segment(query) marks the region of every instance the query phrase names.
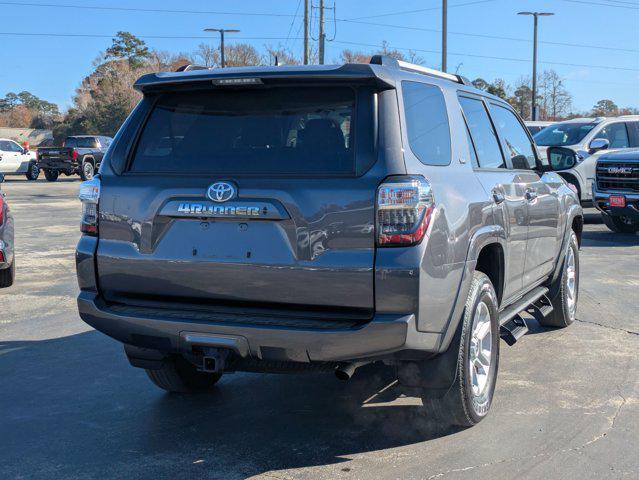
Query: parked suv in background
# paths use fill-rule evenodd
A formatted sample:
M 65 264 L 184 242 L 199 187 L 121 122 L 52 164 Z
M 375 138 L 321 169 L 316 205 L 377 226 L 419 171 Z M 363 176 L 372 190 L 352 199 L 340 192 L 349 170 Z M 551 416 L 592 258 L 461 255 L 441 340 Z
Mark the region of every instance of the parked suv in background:
M 112 142 L 112 137 L 101 136 L 82 135 L 66 137 L 62 147 L 49 147 L 39 148 L 37 154 L 37 166 L 44 171 L 45 176 L 48 181 L 56 181 L 61 173 L 68 175 L 79 174 L 83 181 L 91 179 L 99 168 L 101 161 Z
M 0 173 L 0 288 L 4 288 L 9 287 L 13 284 L 15 275 L 14 244 L 14 225 L 13 218 L 8 205 L 5 199 L 1 186 L 4 176 Z
M 545 128 L 552 125 L 557 122 L 547 121 L 525 121 L 525 125 L 528 130 L 533 136 Z
M 596 167 L 596 181 L 593 187 L 593 195 L 595 207 L 601 211 L 604 223 L 614 232 L 633 233 L 639 232 L 639 150 L 606 154 L 600 157 Z
M 347 379 L 359 365 L 379 360 L 396 367 L 401 383 L 420 392 L 427 407 L 452 423 L 469 426 L 483 419 L 491 406 L 499 361 L 500 333 L 511 344 L 528 330 L 520 313 L 528 308 L 544 326 L 566 327 L 575 319 L 579 273 L 578 250 L 583 220 L 577 198 L 557 173 L 544 171 L 525 126 L 506 102 L 477 89 L 460 77 L 377 56 L 368 64 L 211 69 L 145 75 L 135 85 L 145 96 L 118 134 L 97 177 L 81 186 L 83 235 L 76 250 L 80 315 L 88 324 L 124 343 L 131 364 L 146 369 L 152 382 L 169 391 L 207 390 L 227 371 L 331 371 Z
M 21 146 L 16 142 L 10 139 L 0 138 L 0 174 L 7 175 L 25 175 L 30 180 L 36 180 L 39 175 L 39 171 L 36 165 L 36 153 L 26 149 Z
M 623 150 L 639 147 L 639 115 L 615 117 L 579 118 L 554 124 L 534 135 L 534 139 L 543 155 L 549 146 L 567 147 L 575 151 L 577 155 L 577 163 L 570 169 L 559 173 L 576 189 L 583 205 L 592 205 L 592 187 L 595 177 L 595 167 L 599 156 L 609 150 Z

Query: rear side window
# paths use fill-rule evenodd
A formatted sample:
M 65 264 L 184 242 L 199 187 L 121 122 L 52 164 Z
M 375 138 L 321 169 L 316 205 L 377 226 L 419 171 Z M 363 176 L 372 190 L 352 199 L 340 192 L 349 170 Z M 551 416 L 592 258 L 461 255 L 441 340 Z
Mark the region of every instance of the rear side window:
M 77 139 L 77 147 L 80 148 L 96 148 L 97 146 L 97 142 L 95 138 L 91 137 L 81 137 Z
M 75 148 L 79 147 L 78 146 L 77 138 L 73 137 L 69 137 L 65 139 L 64 143 L 64 147 Z
M 499 145 L 498 140 L 485 107 L 481 100 L 465 97 L 460 97 L 460 101 L 474 144 L 480 168 L 505 168 L 503 157 Z
M 429 165 L 448 165 L 451 160 L 451 149 L 449 124 L 444 97 L 440 89 L 434 86 L 415 82 L 403 81 L 402 86 L 402 91 L 405 113 L 407 134 L 410 147 L 412 151 L 422 163 Z
M 497 129 L 502 137 L 504 145 L 504 151 L 510 158 L 514 169 L 534 169 L 536 166 L 536 159 L 532 144 L 524 128 L 513 112 L 503 106 L 491 104 L 492 115 Z
M 354 153 L 355 91 L 350 88 L 291 87 L 247 90 L 219 90 L 163 94 L 159 97 L 141 134 L 130 168 L 131 172 L 153 172 L 235 174 L 283 174 L 314 175 L 354 173 L 355 168 Z

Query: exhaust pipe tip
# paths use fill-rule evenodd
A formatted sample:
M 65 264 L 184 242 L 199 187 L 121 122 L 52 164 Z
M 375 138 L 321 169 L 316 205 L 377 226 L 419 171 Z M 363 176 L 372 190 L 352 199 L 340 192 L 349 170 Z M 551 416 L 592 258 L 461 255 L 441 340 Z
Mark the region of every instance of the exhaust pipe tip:
M 354 372 L 355 371 L 348 371 L 344 369 L 339 369 L 339 368 L 335 370 L 335 374 L 338 379 L 342 381 L 348 381 L 351 377 Z
M 336 377 L 340 380 L 345 381 L 349 380 L 353 375 L 356 369 L 370 362 L 352 362 L 347 364 L 342 365 L 336 368 L 335 373 Z

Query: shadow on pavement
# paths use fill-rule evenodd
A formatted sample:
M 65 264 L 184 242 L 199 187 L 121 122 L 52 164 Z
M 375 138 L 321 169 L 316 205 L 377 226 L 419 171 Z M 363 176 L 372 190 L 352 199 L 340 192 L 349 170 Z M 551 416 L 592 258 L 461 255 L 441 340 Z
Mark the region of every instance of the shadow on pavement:
M 599 231 L 584 231 L 582 237 L 582 247 L 613 247 L 611 246 L 621 247 L 634 246 L 639 245 L 639 235 L 633 234 L 616 233 L 608 230 L 601 230 Z
M 121 478 L 150 478 L 171 473 L 216 478 L 243 478 L 273 470 L 342 463 L 348 460 L 345 456 L 422 442 L 457 432 L 430 421 L 417 399 L 399 397 L 398 388 L 389 369 L 373 365 L 360 369 L 350 382 L 341 382 L 330 375 L 259 375 L 238 373 L 225 376 L 213 394 L 189 396 L 166 394 L 154 387 L 142 371 L 129 366 L 119 345 L 94 331 L 54 340 L 27 342 L 0 342 L 0 408 L 3 413 L 0 419 L 0 457 L 0 476 L 5 479 L 20 475 L 28 478 L 101 478 L 113 476 Z

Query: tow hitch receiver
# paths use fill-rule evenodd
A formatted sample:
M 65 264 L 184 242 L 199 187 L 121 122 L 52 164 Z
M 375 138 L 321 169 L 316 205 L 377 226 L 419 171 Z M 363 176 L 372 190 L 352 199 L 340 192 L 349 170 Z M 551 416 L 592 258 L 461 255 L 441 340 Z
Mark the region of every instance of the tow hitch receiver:
M 209 373 L 222 373 L 225 368 L 227 358 L 230 352 L 228 349 L 222 349 L 206 347 L 202 349 L 202 356 L 201 371 Z
M 500 327 L 500 337 L 510 346 L 514 345 L 517 341 L 520 338 L 528 332 L 528 328 L 526 322 L 520 315 L 516 315 Z

